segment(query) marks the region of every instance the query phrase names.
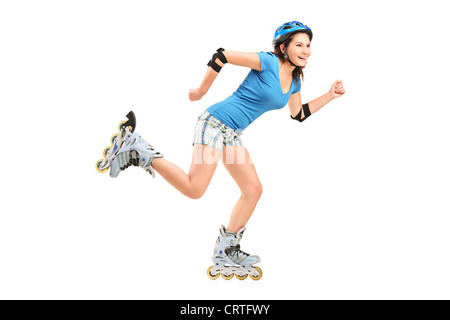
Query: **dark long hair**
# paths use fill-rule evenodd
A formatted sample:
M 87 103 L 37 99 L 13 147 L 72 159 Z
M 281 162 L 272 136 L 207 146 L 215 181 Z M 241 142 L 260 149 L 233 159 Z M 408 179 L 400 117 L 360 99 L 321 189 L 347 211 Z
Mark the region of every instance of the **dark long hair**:
M 285 46 L 285 51 L 287 47 L 288 47 L 292 40 L 295 35 L 299 33 L 306 33 L 311 41 L 312 41 L 312 33 L 308 30 L 299 30 L 292 32 L 282 36 L 279 38 L 273 41 L 274 52 L 273 53 L 284 62 L 288 62 L 285 58 L 280 48 L 280 47 L 283 43 Z M 298 81 L 301 77 L 302 81 L 304 77 L 302 68 L 300 67 L 296 67 L 292 73 L 293 74 L 293 78 Z

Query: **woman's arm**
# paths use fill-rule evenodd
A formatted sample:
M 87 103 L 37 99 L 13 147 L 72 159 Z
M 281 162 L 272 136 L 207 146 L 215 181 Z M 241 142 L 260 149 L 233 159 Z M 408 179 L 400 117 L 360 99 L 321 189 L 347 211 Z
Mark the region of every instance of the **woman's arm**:
M 291 93 L 291 95 L 289 99 L 288 104 L 291 116 L 294 118 L 295 117 L 301 112 L 302 112 L 301 116 L 304 117 L 304 114 L 302 108 L 300 91 L 292 95 Z
M 259 56 L 257 53 L 248 53 L 232 51 L 223 51 L 224 54 L 226 58 L 229 63 L 234 65 L 246 67 L 259 71 L 261 71 L 261 64 Z
M 218 75 L 219 74 L 210 67 L 208 67 L 208 68 L 205 75 L 203 80 L 199 88 L 195 89 L 190 89 L 189 92 L 189 98 L 191 101 L 195 101 L 199 100 L 207 93 L 215 79 L 216 79 Z M 223 66 L 222 62 L 217 63 Z
M 247 67 L 260 71 L 261 71 L 261 65 L 258 53 L 249 53 L 230 51 L 222 51 L 228 63 L 235 65 Z M 209 90 L 216 78 L 219 73 L 215 71 L 210 67 L 208 67 L 204 78 L 199 88 L 189 90 L 189 99 L 192 101 L 200 100 Z M 219 58 L 216 58 L 215 61 L 222 68 L 224 65 Z
M 334 99 L 342 96 L 346 92 L 343 86 L 342 81 L 338 80 L 331 87 L 330 91 L 319 97 L 313 100 L 308 103 L 309 109 L 311 114 L 313 114 Z M 303 120 L 305 119 L 305 114 L 301 103 L 301 99 L 300 92 L 292 94 L 288 102 L 289 107 L 292 118 L 297 118 Z M 300 117 L 296 117 L 301 113 Z

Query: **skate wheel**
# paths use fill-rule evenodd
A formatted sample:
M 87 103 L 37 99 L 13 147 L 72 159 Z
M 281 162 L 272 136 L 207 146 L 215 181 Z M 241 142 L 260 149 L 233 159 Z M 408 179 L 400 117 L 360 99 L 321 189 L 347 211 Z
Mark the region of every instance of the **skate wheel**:
M 241 280 L 245 280 L 248 276 L 248 274 L 245 274 L 241 276 L 237 274 L 235 275 L 237 279 Z
M 122 130 L 121 126 L 127 122 L 128 121 L 123 120 L 125 121 L 121 121 L 119 124 L 118 129 L 120 131 L 122 131 Z M 129 130 L 132 131 L 132 127 L 130 126 L 128 126 Z
M 113 135 L 110 140 L 112 145 L 116 144 L 115 143 L 115 139 L 121 134 L 117 133 Z
M 208 268 L 207 273 L 208 277 L 213 280 L 216 280 L 218 277 L 219 279 L 220 273 L 217 273 L 217 274 L 213 276 L 211 273 L 211 271 L 214 266 L 212 266 Z
M 108 171 L 108 168 L 102 169 L 99 168 L 100 164 L 105 160 L 103 159 L 101 159 L 97 161 L 96 166 L 96 170 L 101 173 L 104 173 Z
M 261 268 L 257 267 L 252 267 L 255 269 L 259 272 L 259 275 L 257 276 L 250 275 L 250 278 L 254 280 L 259 280 L 262 276 L 263 273 L 262 272 Z
M 121 128 L 122 124 L 126 123 L 126 120 L 122 121 L 121 121 L 118 126 L 118 130 L 121 131 Z
M 233 273 L 229 275 L 226 275 L 222 273 L 222 276 L 225 280 L 229 280 L 233 278 L 234 274 Z
M 111 146 L 106 147 L 103 151 L 103 155 L 105 159 L 107 156 L 108 151 L 113 147 Z

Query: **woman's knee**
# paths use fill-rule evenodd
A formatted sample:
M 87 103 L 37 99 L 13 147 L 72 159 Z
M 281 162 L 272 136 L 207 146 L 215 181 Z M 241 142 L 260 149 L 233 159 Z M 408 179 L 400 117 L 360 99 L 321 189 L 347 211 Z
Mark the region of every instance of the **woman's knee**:
M 247 198 L 253 202 L 258 202 L 262 195 L 262 190 L 263 192 L 262 185 L 260 184 L 256 184 L 255 182 L 255 184 L 248 186 L 242 190 L 242 192 L 243 196 Z
M 191 199 L 199 199 L 203 196 L 206 191 L 206 187 L 192 185 L 189 189 L 182 193 L 186 196 Z
M 201 192 L 188 192 L 190 193 L 185 193 L 185 194 L 188 198 L 196 200 L 201 198 L 204 194 L 204 191 L 203 193 Z

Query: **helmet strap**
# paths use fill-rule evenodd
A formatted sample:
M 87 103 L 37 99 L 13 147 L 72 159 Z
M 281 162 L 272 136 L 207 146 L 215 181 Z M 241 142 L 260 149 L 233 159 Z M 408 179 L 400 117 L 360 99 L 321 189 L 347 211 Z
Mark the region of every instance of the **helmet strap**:
M 285 43 L 283 43 L 284 47 L 284 51 L 283 55 L 285 59 L 289 62 L 291 66 L 296 67 L 297 67 L 304 68 L 299 66 L 298 66 L 293 63 L 292 62 L 289 57 L 287 53 L 287 47 Z

